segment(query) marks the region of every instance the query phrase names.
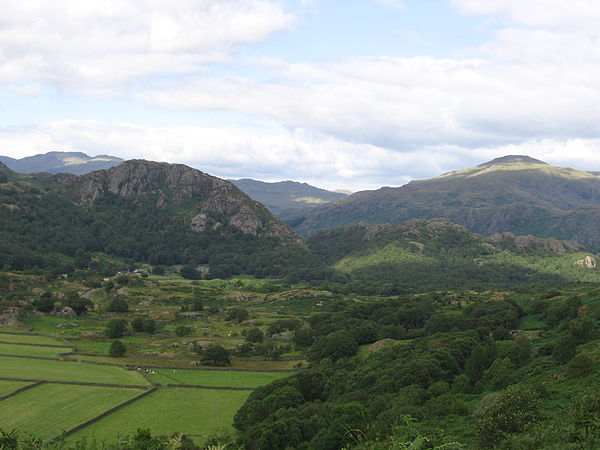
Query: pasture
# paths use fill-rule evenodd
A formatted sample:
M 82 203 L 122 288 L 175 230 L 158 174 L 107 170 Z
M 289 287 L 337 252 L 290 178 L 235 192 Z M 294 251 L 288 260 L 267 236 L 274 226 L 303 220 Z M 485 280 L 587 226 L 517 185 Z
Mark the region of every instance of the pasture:
M 233 387 L 255 388 L 269 383 L 275 380 L 289 375 L 288 373 L 276 372 L 246 372 L 226 370 L 221 371 L 209 370 L 155 369 L 155 374 L 148 374 L 152 381 L 165 385 L 170 384 Z
M 61 339 L 44 336 L 32 334 L 26 334 L 24 333 L 20 334 L 14 333 L 0 332 L 0 341 L 13 343 L 18 344 L 50 345 L 67 346 Z
M 155 435 L 170 435 L 176 432 L 183 433 L 197 440 L 222 431 L 230 431 L 233 416 L 249 395 L 249 391 L 237 391 L 183 388 L 159 388 L 158 390 L 139 400 L 111 414 L 97 422 L 77 432 L 70 437 L 68 441 L 74 441 L 82 438 L 112 441 L 117 440 L 118 436 L 130 434 L 141 428 L 150 428 Z
M 127 371 L 120 367 L 99 365 L 79 362 L 68 362 L 49 360 L 41 360 L 1 356 L 0 361 L 0 378 L 17 378 L 56 381 L 66 381 L 131 385 L 148 385 L 147 381 L 138 373 L 134 371 Z
M 8 344 L 0 343 L 0 355 L 17 355 L 37 357 L 46 357 L 55 358 L 64 353 L 70 353 L 72 349 L 68 348 L 51 347 L 13 344 Z
M 8 381 L 0 380 L 0 397 L 7 395 L 21 388 L 31 384 L 31 383 L 26 382 Z
M 43 438 L 49 438 L 57 436 L 66 431 L 143 392 L 136 389 L 108 388 L 104 387 L 43 384 L 0 402 L 0 422 L 5 430 L 16 428 Z

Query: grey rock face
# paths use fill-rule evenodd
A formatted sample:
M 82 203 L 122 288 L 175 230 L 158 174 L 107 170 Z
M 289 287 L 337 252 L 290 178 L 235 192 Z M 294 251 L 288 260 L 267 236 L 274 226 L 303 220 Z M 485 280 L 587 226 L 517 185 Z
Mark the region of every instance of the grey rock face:
M 138 202 L 148 202 L 159 209 L 171 205 L 182 208 L 188 214 L 191 231 L 203 231 L 229 226 L 246 233 L 261 236 L 293 236 L 294 234 L 284 223 L 277 219 L 262 205 L 252 200 L 231 183 L 184 165 L 163 163 L 138 160 L 132 160 L 107 170 L 96 171 L 82 176 L 60 175 L 54 177 L 54 181 L 75 189 L 74 200 L 80 204 L 90 204 L 103 196 L 110 194 Z

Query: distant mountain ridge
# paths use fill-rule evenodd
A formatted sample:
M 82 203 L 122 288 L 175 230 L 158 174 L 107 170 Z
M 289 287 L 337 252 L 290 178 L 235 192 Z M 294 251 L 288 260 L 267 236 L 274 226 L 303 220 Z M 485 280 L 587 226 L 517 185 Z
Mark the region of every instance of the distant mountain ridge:
M 399 188 L 382 188 L 378 190 L 358 192 L 345 199 L 312 209 L 288 221 L 300 234 L 308 235 L 333 226 L 362 222 L 375 223 L 401 223 L 414 218 L 445 218 L 472 231 L 485 235 L 508 231 L 520 235 L 533 235 L 574 241 L 596 251 L 600 249 L 600 177 L 591 173 L 569 168 L 551 166 L 544 162 L 522 155 L 508 155 L 468 169 L 453 171 L 431 179 L 413 181 Z
M 275 214 L 281 217 L 287 217 L 302 210 L 313 208 L 322 204 L 331 202 L 345 198 L 348 194 L 330 191 L 312 186 L 306 183 L 302 183 L 293 181 L 269 182 L 264 182 L 250 179 L 229 180 L 252 198 L 257 201 L 263 204 Z
M 77 175 L 82 175 L 97 170 L 101 170 L 110 168 L 122 163 L 123 159 L 107 155 L 100 155 L 91 157 L 84 153 L 80 152 L 62 152 L 55 151 L 17 159 L 5 156 L 0 156 L 0 162 L 4 163 L 7 167 L 16 172 L 27 174 L 39 172 L 45 172 L 54 174 L 63 173 L 71 173 Z

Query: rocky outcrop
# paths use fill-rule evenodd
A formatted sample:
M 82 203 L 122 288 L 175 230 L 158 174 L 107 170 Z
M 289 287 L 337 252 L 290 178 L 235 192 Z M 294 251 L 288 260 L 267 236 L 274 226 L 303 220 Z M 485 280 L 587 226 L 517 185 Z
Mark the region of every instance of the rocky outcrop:
M 595 269 L 597 266 L 597 262 L 595 258 L 591 256 L 588 255 L 582 259 L 575 262 L 574 261 L 574 265 L 578 265 L 588 269 Z
M 72 188 L 75 202 L 79 204 L 91 204 L 106 195 L 113 195 L 139 203 L 143 203 L 159 208 L 172 207 L 183 210 L 188 217 L 191 230 L 199 232 L 218 229 L 222 227 L 230 227 L 245 233 L 260 236 L 293 236 L 294 234 L 284 223 L 277 219 L 262 205 L 252 200 L 231 183 L 181 164 L 171 164 L 139 160 L 131 160 L 110 169 L 97 171 L 81 176 L 62 174 L 53 177 L 53 181 Z

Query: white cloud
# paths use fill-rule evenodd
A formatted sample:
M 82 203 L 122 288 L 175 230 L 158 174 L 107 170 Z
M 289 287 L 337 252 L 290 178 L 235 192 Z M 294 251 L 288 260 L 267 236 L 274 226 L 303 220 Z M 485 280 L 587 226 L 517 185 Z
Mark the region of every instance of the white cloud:
M 54 85 L 58 88 L 100 94 L 111 94 L 126 85 L 140 79 L 163 75 L 197 72 L 203 63 L 226 60 L 232 52 L 241 46 L 265 40 L 273 34 L 290 28 L 294 18 L 274 3 L 264 0 L 175 0 L 171 1 L 151 0 L 126 0 L 115 2 L 96 0 L 77 1 L 73 0 L 25 0 L 4 3 L 0 17 L 0 83 L 28 80 Z
M 398 152 L 368 144 L 352 143 L 330 137 L 301 130 L 288 134 L 264 135 L 248 131 L 229 129 L 190 127 L 148 127 L 130 124 L 89 121 L 60 121 L 46 123 L 27 129 L 0 129 L 0 154 L 18 158 L 50 151 L 81 151 L 90 155 L 107 154 L 128 159 L 143 159 L 186 164 L 208 173 L 224 178 L 252 178 L 266 181 L 297 180 L 328 189 L 348 189 L 355 190 L 376 189 L 382 186 L 400 186 L 413 179 L 430 178 L 449 171 L 473 166 L 500 156 L 511 154 L 526 154 L 553 164 L 573 167 L 585 170 L 600 170 L 600 139 L 571 139 L 567 140 L 533 139 L 516 144 L 471 148 L 442 144 L 428 146 L 408 152 Z
M 177 84 L 154 86 L 140 93 L 140 98 L 152 105 L 169 109 L 223 110 L 271 118 L 291 129 L 309 129 L 346 141 L 370 144 L 401 151 L 409 151 L 442 143 L 452 146 L 475 148 L 521 143 L 533 139 L 551 139 L 561 141 L 578 138 L 600 138 L 600 40 L 597 24 L 600 19 L 600 3 L 594 0 L 577 0 L 573 2 L 498 0 L 483 2 L 472 0 L 452 0 L 453 5 L 465 14 L 474 14 L 508 21 L 498 31 L 493 40 L 473 50 L 470 57 L 445 59 L 427 57 L 407 58 L 352 58 L 331 63 L 286 64 L 282 61 L 263 61 L 263 67 L 273 74 L 267 81 L 256 81 L 240 77 L 222 78 L 198 76 Z

